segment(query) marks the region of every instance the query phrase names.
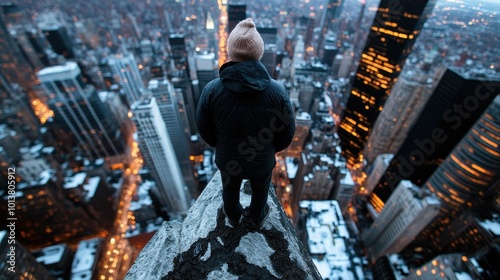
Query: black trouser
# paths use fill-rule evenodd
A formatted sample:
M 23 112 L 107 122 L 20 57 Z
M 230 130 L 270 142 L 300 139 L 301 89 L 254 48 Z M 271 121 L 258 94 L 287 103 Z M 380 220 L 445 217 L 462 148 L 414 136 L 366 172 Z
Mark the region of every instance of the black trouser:
M 234 177 L 225 172 L 221 172 L 222 176 L 223 192 L 223 202 L 224 210 L 229 219 L 238 221 L 242 213 L 242 207 L 239 201 L 240 195 L 240 189 L 243 178 L 241 177 Z M 253 177 L 249 179 L 252 191 L 251 201 L 249 209 L 250 216 L 254 222 L 258 222 L 265 214 L 265 207 L 267 200 L 272 175 L 271 171 L 269 174 L 263 177 L 254 179 Z

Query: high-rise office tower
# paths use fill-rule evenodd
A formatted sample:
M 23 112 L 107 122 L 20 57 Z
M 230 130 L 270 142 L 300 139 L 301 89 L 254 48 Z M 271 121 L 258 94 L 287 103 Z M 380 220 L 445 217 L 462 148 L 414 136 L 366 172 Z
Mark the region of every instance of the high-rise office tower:
M 426 228 L 422 232 L 414 243 L 412 248 L 422 247 L 435 254 L 440 253 L 446 245 L 454 241 L 463 230 L 467 228 L 469 223 L 458 223 L 461 228 L 456 228 L 454 221 L 467 210 L 483 207 L 483 203 L 478 199 L 489 193 L 490 189 L 499 187 L 498 174 L 500 174 L 500 97 L 497 96 L 483 114 L 424 185 L 424 187 L 437 195 L 442 205 L 438 217 Z M 454 252 L 460 252 L 464 249 L 459 246 L 452 247 Z M 470 235 L 477 234 L 473 230 Z
M 243 20 L 246 19 L 246 4 L 239 4 L 236 3 L 232 4 L 228 4 L 227 7 L 227 15 L 228 19 L 227 30 L 227 34 L 230 34 L 231 32 L 238 23 Z
M 297 36 L 299 35 L 303 37 L 304 43 L 309 53 L 311 50 L 316 51 L 316 50 L 312 45 L 312 40 L 314 33 L 315 23 L 314 18 L 309 17 L 305 16 L 301 16 L 296 18 L 294 31 L 295 31 Z
M 170 213 L 176 215 L 185 215 L 189 207 L 190 196 L 184 181 L 183 176 L 176 158 L 174 149 L 167 130 L 166 126 L 155 98 L 147 98 L 133 103 L 131 107 L 133 114 L 133 119 L 136 125 L 138 134 L 139 147 L 146 163 L 156 183 L 156 187 L 158 191 L 160 203 L 167 208 Z
M 353 63 L 354 57 L 354 52 L 352 48 L 349 48 L 344 51 L 341 63 L 338 70 L 337 77 L 348 79 L 351 73 L 351 68 Z
M 4 231 L 0 231 L 0 253 L 2 257 L 1 260 L 3 264 L 0 268 L 0 272 L 2 276 L 2 279 L 8 280 L 29 279 L 45 279 L 49 280 L 54 279 L 43 265 L 37 262 L 33 256 L 18 240 L 10 238 L 10 232 Z M 13 245 L 11 240 L 15 240 L 15 245 Z M 10 250 L 14 246 L 15 250 Z
M 190 154 L 189 141 L 191 134 L 188 127 L 184 126 L 183 117 L 186 119 L 186 111 L 183 105 L 182 95 L 177 96 L 171 83 L 167 79 L 161 80 L 150 80 L 149 85 L 149 89 L 156 101 L 167 130 L 171 142 L 180 168 L 185 182 L 193 196 L 197 195 L 196 186 L 194 180 L 194 176 L 189 158 Z
M 355 184 L 349 171 L 345 165 L 345 161 L 339 161 L 339 159 L 336 159 L 336 166 L 339 170 L 339 176 L 340 178 L 331 196 L 334 199 L 338 202 L 341 209 L 342 213 L 347 214 L 348 207 L 354 191 Z
M 473 72 L 461 72 L 457 70 L 447 69 L 419 116 L 407 134 L 408 135 L 389 165 L 387 170 L 373 191 L 370 199 L 386 201 L 399 182 L 404 179 L 409 180 L 421 187 L 455 146 L 463 137 L 481 115 L 495 97 L 498 90 L 497 82 L 494 77 L 485 77 L 481 75 L 476 76 Z
M 277 44 L 277 29 L 276 27 L 260 26 L 261 27 L 257 27 L 257 29 L 263 40 L 265 45 L 270 45 L 268 44 L 275 45 Z
M 275 78 L 275 72 L 277 57 L 277 53 L 278 49 L 276 43 L 277 45 L 277 28 L 273 27 L 259 27 L 257 28 L 263 39 L 264 43 L 264 52 L 261 61 L 263 63 L 271 77 Z
M 45 104 L 36 99 L 31 101 L 29 96 L 25 92 L 18 84 L 14 84 L 9 82 L 0 70 L 0 123 L 5 124 L 32 140 L 37 137 L 38 131 L 38 127 L 41 123 L 43 124 L 52 113 Z M 32 107 L 38 110 L 34 111 L 30 104 L 37 105 Z
M 393 193 L 387 203 L 380 215 L 374 219 L 374 222 L 369 229 L 363 232 L 362 238 L 372 260 L 375 260 L 384 255 L 398 253 L 402 250 L 414 239 L 417 234 L 435 218 L 439 211 L 440 202 L 436 197 L 430 196 L 418 197 L 418 188 L 408 181 L 401 181 L 399 185 Z
M 138 68 L 138 64 L 134 56 L 131 52 L 126 52 L 121 54 L 117 54 L 109 57 L 107 63 L 111 70 L 113 76 L 113 80 L 119 84 L 125 92 L 128 99 L 128 102 L 132 103 L 140 99 L 143 94 L 146 90 L 145 86 Z
M 6 14 L 14 5 L 10 4 L 2 4 L 0 12 L 0 53 L 3 53 L 0 57 L 0 62 L 2 66 L 0 70 L 3 74 L 6 80 L 10 83 L 17 83 L 27 91 L 31 89 L 36 81 L 36 78 L 33 69 L 27 60 L 23 55 L 22 51 L 19 46 L 11 35 L 8 29 L 9 24 Z
M 428 262 L 424 265 L 411 270 L 409 275 L 404 278 L 407 280 L 434 279 L 497 279 L 498 277 L 490 277 L 494 275 L 490 274 L 491 270 L 487 270 L 479 265 L 477 259 L 468 257 L 462 254 L 457 253 L 455 254 L 446 254 L 440 255 Z
M 294 48 L 292 61 L 291 76 L 292 80 L 295 79 L 295 69 L 297 65 L 299 65 L 305 61 L 305 44 L 302 35 L 298 35 L 296 41 L 295 47 Z
M 361 190 L 361 193 L 369 195 L 373 190 L 380 180 L 385 173 L 394 155 L 392 154 L 379 154 L 375 159 L 373 163 L 367 171 L 367 177 L 364 185 Z
M 345 1 L 343 0 L 328 0 L 328 4 L 321 17 L 320 22 L 321 34 L 319 37 L 318 43 L 316 47 L 320 50 L 324 49 L 325 41 L 326 40 L 328 31 L 337 32 L 336 27 L 343 5 Z
M 185 112 L 187 116 L 187 124 L 184 125 L 189 128 L 191 135 L 197 134 L 198 130 L 195 120 L 195 116 L 196 108 L 195 99 L 196 95 L 199 99 L 199 93 L 198 80 L 190 81 L 187 76 L 185 72 L 174 72 L 171 81 L 174 87 L 175 94 L 181 96 L 184 101 L 184 106 Z
M 64 24 L 55 13 L 47 13 L 45 14 L 40 14 L 38 20 L 39 20 L 38 25 L 40 29 L 41 29 L 52 48 L 56 53 L 61 55 L 68 59 L 75 58 L 75 53 L 72 41 Z
M 272 78 L 276 78 L 276 69 L 277 53 L 278 49 L 276 45 L 274 44 L 265 44 L 263 56 L 261 60 L 261 61 Z
M 356 21 L 355 25 L 355 29 L 354 40 L 352 46 L 355 56 L 356 61 L 358 61 L 361 50 L 360 41 L 366 31 L 362 28 L 360 28 L 364 16 L 364 12 L 366 8 L 366 0 L 362 0 L 361 3 L 361 8 Z
M 295 120 L 296 118 L 296 128 L 294 136 L 291 144 L 283 152 L 288 156 L 299 158 L 303 150 L 304 145 L 307 138 L 311 129 L 312 121 L 310 114 L 305 112 L 296 115 Z
M 433 91 L 433 80 L 431 74 L 418 69 L 404 73 L 394 87 L 385 105 L 384 109 L 380 114 L 375 123 L 363 153 L 365 159 L 368 163 L 372 163 L 379 154 L 395 154 L 405 139 L 410 129 L 416 120 Z
M 10 33 L 18 45 L 20 50 L 28 63 L 30 63 L 31 68 L 33 68 L 35 72 L 38 71 L 44 67 L 48 66 L 48 59 L 45 54 L 44 51 L 38 43 L 40 42 L 37 34 L 36 30 L 27 28 L 26 26 L 19 25 Z
M 338 78 L 338 74 L 341 66 L 344 60 L 344 54 L 337 54 L 334 58 L 333 62 L 331 66 L 331 72 L 334 77 Z
M 181 34 L 172 34 L 169 38 L 169 42 L 171 49 L 172 57 L 174 65 L 174 70 L 184 71 L 189 74 L 188 55 L 185 40 L 185 36 Z
M 322 50 L 324 52 L 323 53 L 321 61 L 323 63 L 330 67 L 334 66 L 333 65 L 333 63 L 339 51 L 337 47 L 336 46 L 332 44 L 327 44 L 330 42 L 326 42 L 325 45 Z
M 398 1 L 396 6 L 392 0 L 382 0 L 370 30 L 369 39 L 364 48 L 352 88 L 340 126 L 339 133 L 344 155 L 350 167 L 361 161 L 360 154 L 374 123 L 383 107 L 401 70 L 422 27 L 434 7 L 436 0 L 415 1 L 409 0 Z
M 119 124 L 113 116 L 107 105 L 101 101 L 95 89 L 92 85 L 84 83 L 81 77 L 81 72 L 76 62 L 68 62 L 64 65 L 54 66 L 45 68 L 38 72 L 38 77 L 45 91 L 45 98 L 55 115 L 53 121 L 53 125 L 59 129 L 62 134 L 67 133 L 73 137 L 73 143 L 62 143 L 62 145 L 76 147 L 80 154 L 91 159 L 104 158 L 116 155 L 124 151 L 124 143 L 118 130 Z
M 199 90 L 200 94 L 204 88 L 207 84 L 218 76 L 217 65 L 215 59 L 215 53 L 208 53 L 204 54 L 199 54 L 195 55 L 195 60 L 196 72 L 199 84 Z M 199 96 L 194 96 L 194 103 L 195 109 L 198 103 Z

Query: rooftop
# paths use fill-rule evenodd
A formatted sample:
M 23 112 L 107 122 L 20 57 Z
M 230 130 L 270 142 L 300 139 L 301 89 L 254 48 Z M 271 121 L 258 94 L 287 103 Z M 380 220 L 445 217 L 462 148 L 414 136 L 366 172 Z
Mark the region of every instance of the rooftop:
M 308 236 L 308 245 L 313 261 L 324 279 L 357 279 L 363 279 L 364 275 L 360 258 L 352 256 L 347 241 L 350 237 L 347 227 L 341 215 L 341 211 L 337 201 L 300 201 L 300 207 L 308 210 L 308 217 L 306 221 L 306 228 Z

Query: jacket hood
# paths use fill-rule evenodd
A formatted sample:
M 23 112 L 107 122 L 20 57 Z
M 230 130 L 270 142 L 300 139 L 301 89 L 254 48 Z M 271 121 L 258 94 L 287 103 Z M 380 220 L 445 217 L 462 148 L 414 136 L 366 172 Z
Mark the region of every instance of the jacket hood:
M 248 60 L 250 61 L 236 62 L 229 62 L 221 66 L 219 73 L 222 84 L 225 89 L 234 92 L 243 93 L 260 92 L 265 90 L 269 86 L 271 79 L 264 65 L 259 60 Z

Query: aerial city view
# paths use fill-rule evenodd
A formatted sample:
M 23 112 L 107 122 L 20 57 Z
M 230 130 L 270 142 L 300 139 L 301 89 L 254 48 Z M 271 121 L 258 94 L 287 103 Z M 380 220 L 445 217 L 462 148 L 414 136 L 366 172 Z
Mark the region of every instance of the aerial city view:
M 500 33 L 500 0 L 252 0 L 72 0 L 0 0 L 0 253 L 0 279 L 97 279 L 101 280 L 138 279 L 500 279 Z M 276 153 L 267 205 L 271 207 L 260 226 L 252 229 L 245 209 L 241 223 L 232 223 L 222 200 L 222 184 L 228 184 L 215 159 L 226 152 L 209 142 L 198 117 L 205 87 L 225 69 L 240 64 L 228 56 L 228 37 L 239 22 L 251 17 L 264 43 L 262 59 L 256 60 L 285 93 L 292 110 L 296 128 L 287 148 Z M 278 133 L 259 133 L 237 148 L 241 154 L 255 155 Z M 242 204 L 249 203 L 250 182 L 243 181 Z M 244 129 L 256 122 L 250 114 L 241 125 Z M 178 255 L 167 257 L 174 246 Z M 188 266 L 182 261 L 195 258 Z

